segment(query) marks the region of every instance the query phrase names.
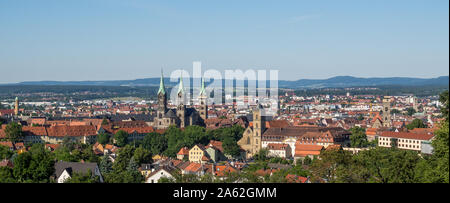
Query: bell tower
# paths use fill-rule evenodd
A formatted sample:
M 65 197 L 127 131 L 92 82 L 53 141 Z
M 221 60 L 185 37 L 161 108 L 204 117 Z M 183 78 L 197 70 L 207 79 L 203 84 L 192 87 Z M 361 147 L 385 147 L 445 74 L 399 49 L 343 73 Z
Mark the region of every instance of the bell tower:
M 186 123 L 185 120 L 185 113 L 186 109 L 185 104 L 185 95 L 183 82 L 182 75 L 180 78 L 179 88 L 177 94 L 178 103 L 177 108 L 177 116 L 180 120 L 180 128 L 184 128 Z
M 167 98 L 165 90 L 164 81 L 164 77 L 161 69 L 161 73 L 160 86 L 157 94 L 158 100 L 157 119 L 156 118 L 157 122 L 156 125 L 159 126 L 160 129 L 163 124 L 163 118 L 167 110 Z
M 200 116 L 204 121 L 206 120 L 208 116 L 207 115 L 208 110 L 207 108 L 207 104 L 206 102 L 207 96 L 204 81 L 203 77 L 202 79 L 201 90 L 200 89 L 199 102 L 200 102 L 199 111 Z
M 391 127 L 391 123 L 390 108 L 391 97 L 389 96 L 385 96 L 383 99 L 383 109 L 382 113 L 383 117 L 383 127 Z
M 255 154 L 260 150 L 262 145 L 261 142 L 262 133 L 264 132 L 265 128 L 265 119 L 263 115 L 262 117 L 263 111 L 262 106 L 259 104 L 254 108 L 253 113 L 253 135 L 252 142 L 251 142 L 253 146 L 252 147 L 252 153 Z
M 15 116 L 18 116 L 19 112 L 19 100 L 17 96 L 15 99 L 15 103 L 14 112 Z

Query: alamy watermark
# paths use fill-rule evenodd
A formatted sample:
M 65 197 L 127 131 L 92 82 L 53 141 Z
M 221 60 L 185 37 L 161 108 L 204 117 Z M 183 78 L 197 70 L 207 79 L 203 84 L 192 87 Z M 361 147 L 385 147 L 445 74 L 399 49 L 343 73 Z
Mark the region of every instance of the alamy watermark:
M 224 71 L 224 75 L 219 71 L 215 69 L 208 69 L 202 72 L 201 62 L 193 62 L 192 77 L 188 70 L 180 69 L 173 71 L 170 75 L 170 82 L 177 82 L 177 85 L 170 91 L 170 100 L 177 105 L 181 102 L 188 105 L 198 105 L 200 92 L 202 88 L 202 80 L 204 80 L 205 93 L 208 105 L 215 104 L 220 104 L 233 105 L 237 110 L 242 109 L 247 109 L 260 104 L 263 109 L 263 116 L 272 116 L 276 114 L 279 108 L 278 97 L 278 70 L 269 70 L 259 69 L 261 70 L 248 69 L 244 71 L 239 69 L 232 70 L 228 69 Z M 183 97 L 179 100 L 178 95 L 180 91 L 183 91 Z M 179 82 L 180 78 L 184 81 Z

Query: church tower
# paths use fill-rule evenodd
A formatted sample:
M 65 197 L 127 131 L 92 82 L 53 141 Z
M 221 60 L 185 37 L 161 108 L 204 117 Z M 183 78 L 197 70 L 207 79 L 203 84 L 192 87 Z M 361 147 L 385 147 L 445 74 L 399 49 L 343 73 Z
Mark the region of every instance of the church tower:
M 19 100 L 17 96 L 15 99 L 15 105 L 14 112 L 15 116 L 18 116 L 19 112 Z
M 163 125 L 163 118 L 167 110 L 167 98 L 164 83 L 164 77 L 162 71 L 161 72 L 160 86 L 157 94 L 158 100 L 157 119 L 157 126 Z
M 265 119 L 263 115 L 262 117 L 263 111 L 262 106 L 259 104 L 254 108 L 253 113 L 253 141 L 252 139 L 253 150 L 252 150 L 255 155 L 259 150 L 260 150 L 262 145 L 261 142 L 262 133 L 264 132 L 265 128 Z
M 390 101 L 391 97 L 389 96 L 385 96 L 383 100 L 383 112 L 382 110 L 383 118 L 383 127 L 391 127 L 391 123 L 390 108 Z
M 184 128 L 186 124 L 185 119 L 186 119 L 185 116 L 186 109 L 185 104 L 185 94 L 183 82 L 182 75 L 180 78 L 179 88 L 177 94 L 178 103 L 177 108 L 177 116 L 180 120 L 180 128 Z
M 204 121 L 208 118 L 207 113 L 208 112 L 206 100 L 207 98 L 205 86 L 204 80 L 202 77 L 201 91 L 200 89 L 199 99 L 200 103 L 199 112 L 200 116 Z

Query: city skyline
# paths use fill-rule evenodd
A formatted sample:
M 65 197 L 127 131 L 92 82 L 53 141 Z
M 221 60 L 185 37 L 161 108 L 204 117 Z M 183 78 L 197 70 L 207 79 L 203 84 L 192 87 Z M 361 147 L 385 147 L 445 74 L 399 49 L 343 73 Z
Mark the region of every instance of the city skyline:
M 190 69 L 193 61 L 202 61 L 205 69 L 216 69 L 220 71 L 227 69 L 278 69 L 280 80 L 323 79 L 336 76 L 375 77 L 405 77 L 432 78 L 449 75 L 448 20 L 448 1 L 394 1 L 360 2 L 356 1 L 324 2 L 286 1 L 282 4 L 268 1 L 233 1 L 225 3 L 201 1 L 188 2 L 140 1 L 111 1 L 98 0 L 94 1 L 79 1 L 75 3 L 56 1 L 25 2 L 21 1 L 0 1 L 0 45 L 0 70 L 9 75 L 0 80 L 0 84 L 28 81 L 48 81 L 127 80 L 158 77 L 161 68 L 168 72 L 178 69 Z

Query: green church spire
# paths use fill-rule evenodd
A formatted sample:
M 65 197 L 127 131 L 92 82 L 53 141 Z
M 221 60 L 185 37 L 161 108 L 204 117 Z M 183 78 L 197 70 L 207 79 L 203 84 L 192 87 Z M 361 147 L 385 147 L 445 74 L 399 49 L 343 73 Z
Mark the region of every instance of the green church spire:
M 177 93 L 181 93 L 180 92 L 184 93 L 184 88 L 182 74 L 180 78 L 179 88 Z
M 202 77 L 201 86 L 200 95 L 206 95 L 205 84 L 204 80 Z
M 158 96 L 161 92 L 161 94 L 165 95 L 165 91 L 164 80 L 162 69 L 161 68 L 161 73 L 160 86 L 158 92 Z

